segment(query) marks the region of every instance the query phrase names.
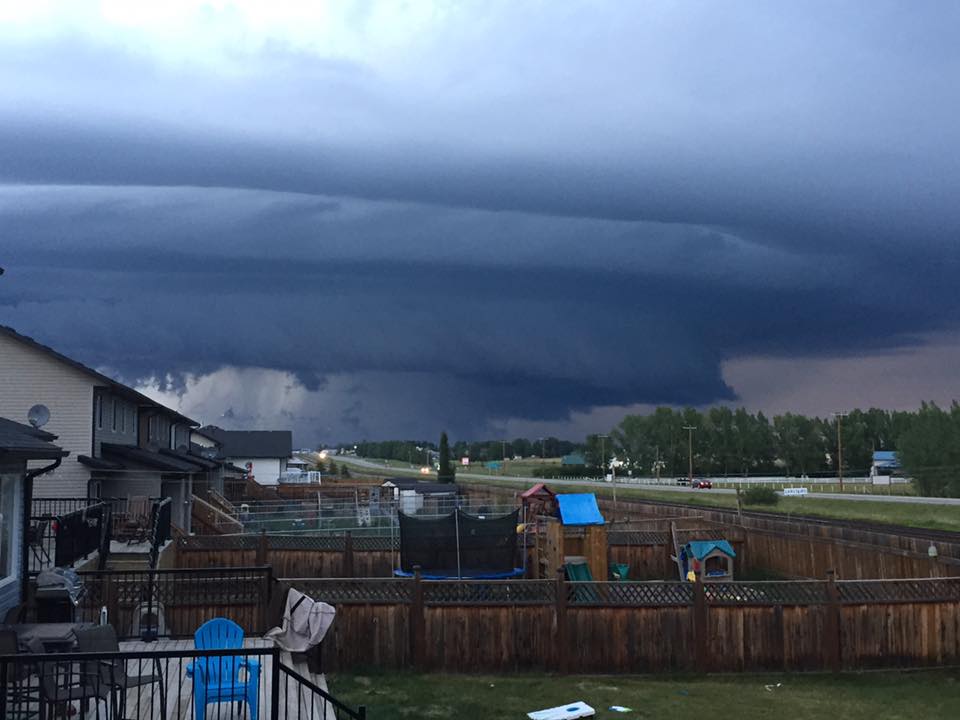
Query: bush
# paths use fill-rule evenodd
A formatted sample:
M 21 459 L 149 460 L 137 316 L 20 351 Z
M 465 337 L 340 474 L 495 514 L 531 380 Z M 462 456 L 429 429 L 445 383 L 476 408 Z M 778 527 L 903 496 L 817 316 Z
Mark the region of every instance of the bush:
M 741 496 L 744 504 L 751 505 L 776 505 L 780 498 L 772 487 L 764 486 L 749 487 Z

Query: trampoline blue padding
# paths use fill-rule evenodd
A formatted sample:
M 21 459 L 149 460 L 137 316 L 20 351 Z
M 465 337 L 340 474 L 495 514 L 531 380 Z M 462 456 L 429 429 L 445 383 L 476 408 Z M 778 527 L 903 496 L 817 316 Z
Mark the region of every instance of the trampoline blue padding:
M 478 572 L 462 571 L 461 574 L 463 580 L 481 580 L 508 579 L 523 576 L 525 572 L 524 568 L 515 568 L 510 572 L 501 572 L 497 573 L 487 572 Z M 449 574 L 442 574 L 435 571 L 430 573 L 421 573 L 421 578 L 429 580 L 442 580 L 459 579 L 455 570 Z M 397 577 L 410 578 L 414 577 L 414 573 L 404 571 L 401 569 L 395 569 L 393 574 Z

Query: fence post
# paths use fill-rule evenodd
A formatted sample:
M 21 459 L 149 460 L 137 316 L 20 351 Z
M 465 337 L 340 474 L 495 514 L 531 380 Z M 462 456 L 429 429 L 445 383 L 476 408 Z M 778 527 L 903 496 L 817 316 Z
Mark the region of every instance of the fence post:
M 409 622 L 411 663 L 414 668 L 422 670 L 424 665 L 423 649 L 424 645 L 424 602 L 421 569 L 418 564 L 414 569 L 412 601 Z
M 841 612 L 840 598 L 834 570 L 828 570 L 826 576 L 826 602 L 824 606 L 825 615 L 824 620 L 824 631 L 822 635 L 822 652 L 826 666 L 834 673 L 840 672 L 842 663 Z
M 354 559 L 352 533 L 348 530 L 345 534 L 344 542 L 343 565 L 343 576 L 347 578 L 354 578 Z
M 709 659 L 707 605 L 704 583 L 698 579 L 692 583 L 693 587 L 693 621 L 694 643 L 694 655 L 695 671 L 700 672 L 707 672 L 709 668 Z
M 261 530 L 256 550 L 255 561 L 255 565 L 259 567 L 267 566 L 268 562 L 267 560 L 268 550 L 268 540 L 265 530 Z
M 260 594 L 261 600 L 261 634 L 265 634 L 270 628 L 269 624 L 270 620 L 268 616 L 271 603 L 272 593 L 272 566 L 267 566 L 266 571 L 263 577 L 263 581 L 264 585 L 263 590 Z
M 556 635 L 557 650 L 556 655 L 558 672 L 563 673 L 568 672 L 569 665 L 568 658 L 569 650 L 567 612 L 567 588 L 565 578 L 565 568 L 557 568 L 555 607 Z

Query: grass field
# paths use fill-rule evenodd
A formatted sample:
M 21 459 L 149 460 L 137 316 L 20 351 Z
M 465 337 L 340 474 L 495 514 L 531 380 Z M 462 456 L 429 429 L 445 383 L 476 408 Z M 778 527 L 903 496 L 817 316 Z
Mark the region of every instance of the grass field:
M 935 671 L 919 673 L 875 673 L 837 676 L 803 675 L 666 678 L 618 676 L 567 677 L 536 675 L 482 676 L 392 674 L 328 676 L 331 693 L 352 705 L 366 705 L 370 719 L 395 720 L 412 718 L 491 719 L 525 718 L 527 712 L 581 700 L 595 708 L 597 718 L 647 718 L 651 720 L 688 720 L 692 718 L 815 720 L 838 718 L 845 720 L 944 720 L 960 718 L 960 671 Z M 611 705 L 629 706 L 633 712 L 619 713 L 608 710 Z

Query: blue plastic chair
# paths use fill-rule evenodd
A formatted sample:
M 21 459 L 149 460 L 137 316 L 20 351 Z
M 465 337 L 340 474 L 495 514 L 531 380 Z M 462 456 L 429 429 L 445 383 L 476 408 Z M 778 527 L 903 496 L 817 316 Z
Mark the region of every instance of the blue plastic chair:
M 208 704 L 235 701 L 239 703 L 248 702 L 251 720 L 258 720 L 260 664 L 258 659 L 238 656 L 228 657 L 200 657 L 186 667 L 186 674 L 194 681 L 195 720 L 205 720 L 205 711 Z M 243 647 L 244 630 L 235 623 L 225 618 L 214 618 L 201 625 L 195 632 L 195 646 L 197 650 L 237 649 Z M 242 669 L 246 669 L 246 678 L 241 681 L 239 676 Z

